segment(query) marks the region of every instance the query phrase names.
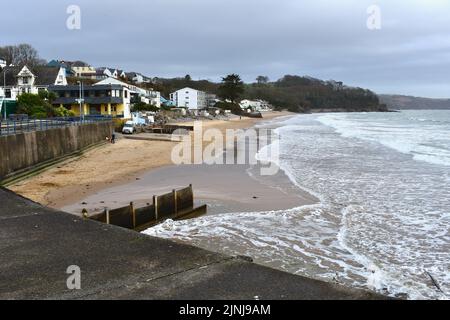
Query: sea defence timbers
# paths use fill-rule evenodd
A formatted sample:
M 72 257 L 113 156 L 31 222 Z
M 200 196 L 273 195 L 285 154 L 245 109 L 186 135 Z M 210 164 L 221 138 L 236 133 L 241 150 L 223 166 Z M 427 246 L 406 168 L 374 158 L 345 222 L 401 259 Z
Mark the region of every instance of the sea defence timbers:
M 248 259 L 227 256 L 168 240 L 151 237 L 129 230 L 78 217 L 42 206 L 0 187 L 0 282 L 0 299 L 191 299 L 195 300 L 224 299 L 253 300 L 256 296 L 263 300 L 270 299 L 388 299 L 376 293 L 352 289 L 337 285 L 290 274 L 251 263 Z M 81 290 L 70 290 L 67 286 L 67 267 L 77 265 L 81 271 Z
M 49 129 L 47 130 L 26 132 L 10 135 L 0 136 L 0 181 L 8 177 L 18 171 L 26 170 L 40 164 L 66 156 L 88 147 L 105 141 L 105 138 L 111 135 L 113 128 L 112 122 L 106 121 L 91 123 Z
M 132 201 L 129 206 L 113 209 L 106 208 L 102 213 L 91 216 L 89 219 L 116 226 L 137 231 L 143 231 L 164 221 L 169 219 L 178 220 L 188 219 L 200 216 L 206 214 L 207 210 L 207 204 L 196 208 L 194 206 L 194 197 L 192 185 L 188 187 L 180 190 L 174 190 L 170 193 L 159 196 L 153 196 L 153 204 L 144 207 L 136 208 Z

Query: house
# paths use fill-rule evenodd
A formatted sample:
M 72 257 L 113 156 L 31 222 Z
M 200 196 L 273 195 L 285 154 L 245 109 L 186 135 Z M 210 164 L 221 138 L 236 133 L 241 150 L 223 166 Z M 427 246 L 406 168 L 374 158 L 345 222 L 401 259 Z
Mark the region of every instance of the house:
M 110 78 L 117 78 L 118 77 L 117 70 L 109 68 L 103 67 L 101 68 L 97 68 L 96 71 L 96 79 L 99 80 Z
M 257 112 L 261 112 L 268 111 L 272 110 L 272 106 L 267 102 L 263 100 L 251 100 L 245 99 L 240 102 L 240 105 L 241 109 L 246 110 L 252 112 L 252 111 Z
M 126 78 L 127 80 L 127 74 L 122 70 L 110 68 L 103 67 L 101 68 L 97 68 L 96 71 L 96 75 L 95 79 L 100 80 L 109 78 L 113 78 L 117 79 L 121 78 L 125 80 Z
M 147 104 L 150 104 L 159 108 L 161 107 L 161 96 L 160 92 L 152 90 L 139 87 L 135 85 L 126 83 L 114 78 L 110 77 L 99 82 L 94 85 L 103 85 L 108 84 L 121 85 L 127 87 L 130 91 L 132 97 L 131 101 L 132 103 L 143 102 Z
M 19 95 L 23 93 L 28 93 L 37 94 L 43 90 L 47 90 L 51 86 L 63 86 L 67 85 L 66 73 L 64 68 L 42 66 L 32 67 L 25 66 L 21 67 L 5 67 L 0 74 L 0 84 L 3 84 L 0 88 L 0 96 L 5 96 L 6 99 L 11 100 L 16 100 Z
M 76 61 L 76 62 L 71 63 L 71 68 L 73 71 L 76 77 L 82 78 L 86 78 L 95 79 L 96 77 L 96 69 L 93 67 L 85 63 L 80 61 Z
M 63 61 L 57 60 L 52 60 L 46 65 L 49 67 L 53 67 L 64 68 L 66 75 L 66 77 L 71 77 L 75 76 L 75 72 L 72 70 L 71 65 L 74 63 L 72 62 Z
M 83 99 L 80 111 L 80 85 L 56 86 L 49 87 L 49 91 L 56 93 L 56 98 L 53 102 L 54 105 L 58 105 L 72 111 L 75 115 L 80 116 L 80 112 L 82 115 L 101 116 L 110 116 L 127 119 L 131 118 L 131 99 L 132 95 L 130 90 L 128 87 L 121 84 L 102 84 L 98 83 L 90 86 L 84 86 L 82 91 Z
M 0 69 L 2 69 L 7 66 L 6 60 L 0 59 Z
M 126 80 L 127 78 L 126 72 L 123 70 L 117 70 L 118 79 L 119 78 Z
M 205 92 L 186 87 L 175 92 L 170 94 L 170 99 L 176 107 L 181 108 L 185 108 L 191 110 L 201 110 L 207 108 L 207 101 Z
M 138 84 L 146 83 L 150 83 L 153 81 L 150 78 L 143 75 L 139 73 L 133 72 L 128 72 L 130 73 L 126 73 L 126 78 L 131 82 Z

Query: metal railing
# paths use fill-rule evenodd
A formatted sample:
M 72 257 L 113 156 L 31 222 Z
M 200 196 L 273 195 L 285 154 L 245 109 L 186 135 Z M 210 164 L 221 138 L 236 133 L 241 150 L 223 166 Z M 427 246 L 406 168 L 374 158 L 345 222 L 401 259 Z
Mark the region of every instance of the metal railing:
M 66 117 L 43 119 L 26 119 L 20 120 L 14 119 L 0 120 L 0 135 L 12 135 L 26 132 L 37 131 L 42 131 L 51 129 L 64 127 L 81 125 L 93 123 L 104 122 L 112 121 L 112 117 L 96 116 L 86 116 L 82 118 L 78 117 Z

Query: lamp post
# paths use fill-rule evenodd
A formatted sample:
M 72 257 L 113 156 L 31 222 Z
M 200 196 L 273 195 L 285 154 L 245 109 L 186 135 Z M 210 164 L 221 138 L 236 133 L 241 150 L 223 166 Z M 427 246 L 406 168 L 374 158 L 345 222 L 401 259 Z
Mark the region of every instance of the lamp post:
M 4 120 L 6 121 L 7 116 L 6 111 L 7 105 L 5 101 L 6 97 L 6 68 L 7 67 L 3 68 L 3 91 L 2 108 L 4 103 Z
M 84 120 L 84 112 L 82 110 L 84 100 L 83 97 L 83 82 L 81 81 L 77 81 L 77 82 L 79 85 L 79 99 L 80 109 L 80 122 Z

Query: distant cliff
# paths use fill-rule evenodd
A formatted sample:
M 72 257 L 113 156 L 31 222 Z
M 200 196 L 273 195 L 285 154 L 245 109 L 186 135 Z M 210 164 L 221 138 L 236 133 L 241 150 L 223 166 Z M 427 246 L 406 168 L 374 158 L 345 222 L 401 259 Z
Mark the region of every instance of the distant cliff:
M 389 109 L 394 110 L 400 110 L 409 109 L 413 110 L 434 109 L 450 109 L 450 99 L 435 99 L 416 97 L 411 96 L 393 95 L 379 95 L 380 101 L 388 106 Z

